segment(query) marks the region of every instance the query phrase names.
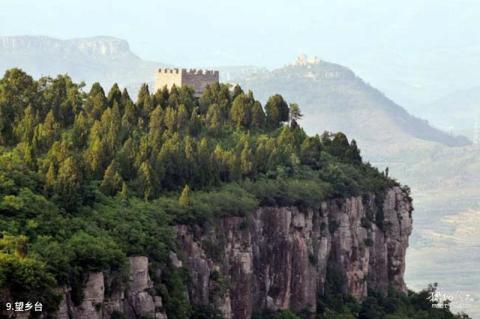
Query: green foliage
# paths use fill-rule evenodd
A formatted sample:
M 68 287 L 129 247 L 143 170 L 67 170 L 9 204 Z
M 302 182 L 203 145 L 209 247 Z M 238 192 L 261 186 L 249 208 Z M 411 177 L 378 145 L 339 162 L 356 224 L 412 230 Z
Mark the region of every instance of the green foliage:
M 388 294 L 384 294 L 370 291 L 367 298 L 360 303 L 351 297 L 343 296 L 343 300 L 340 300 L 340 295 L 333 299 L 327 295 L 331 291 L 319 297 L 319 318 L 325 319 L 330 318 L 386 319 L 423 319 L 427 318 L 432 319 L 468 319 L 469 317 L 464 314 L 453 314 L 450 310 L 448 304 L 440 305 L 431 297 L 436 289 L 436 285 L 430 285 L 428 288 L 418 293 L 410 291 L 404 293 L 389 289 Z
M 308 207 L 318 209 L 322 200 L 369 193 L 378 194 L 397 183 L 362 161 L 357 145 L 341 133 L 308 137 L 296 122 L 302 116 L 298 105 L 288 103 L 279 95 L 272 96 L 263 108 L 250 91 L 246 93 L 238 86 L 231 91 L 228 85 L 215 83 L 207 87 L 201 97 L 195 97 L 192 89 L 185 87 L 160 90 L 151 95 L 147 85 L 142 86 L 135 102 L 115 84 L 107 95 L 99 83 L 95 83 L 88 92 L 83 91 L 83 85 L 74 83 L 67 75 L 35 80 L 20 69 L 11 69 L 0 80 L 0 234 L 0 292 L 4 288 L 12 289 L 17 293 L 28 293 L 31 299 L 47 298 L 55 306 L 53 288 L 59 285 L 71 285 L 74 301 L 80 302 L 85 273 L 89 271 L 124 271 L 126 256 L 147 255 L 154 262 L 166 264 L 168 251 L 173 248 L 173 223 L 195 224 L 204 223 L 223 216 L 244 216 L 261 205 Z M 169 318 L 188 318 L 193 314 L 184 290 L 188 278 L 179 270 L 170 269 L 160 288 Z M 217 316 L 212 309 L 194 309 L 193 317 Z M 290 313 L 278 313 L 279 318 L 295 318 Z M 380 215 L 371 222 L 381 222 Z

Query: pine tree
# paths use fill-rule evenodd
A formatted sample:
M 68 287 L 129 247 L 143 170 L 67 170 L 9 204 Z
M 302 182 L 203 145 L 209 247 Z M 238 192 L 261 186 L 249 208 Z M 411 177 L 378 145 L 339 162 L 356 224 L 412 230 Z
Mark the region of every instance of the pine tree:
M 230 118 L 234 126 L 238 128 L 242 127 L 249 128 L 251 123 L 251 118 L 249 100 L 245 94 L 241 93 L 233 101 L 232 106 L 230 112 Z
M 122 111 L 122 115 L 123 113 L 127 104 L 130 103 L 134 104 L 133 103 L 132 99 L 131 99 L 127 89 L 125 87 L 122 92 L 122 93 L 119 105 L 120 105 L 120 110 Z
M 210 132 L 214 133 L 215 134 L 219 133 L 219 132 L 223 125 L 223 120 L 222 118 L 220 106 L 217 104 L 211 104 L 208 109 L 206 116 L 206 124 Z
M 80 190 L 82 181 L 81 172 L 78 162 L 73 156 L 69 156 L 65 161 L 61 162 L 58 171 L 56 182 L 54 187 L 55 193 L 59 195 L 59 200 L 67 210 L 71 211 L 75 211 L 80 206 L 81 200 L 81 194 Z
M 178 126 L 177 121 L 177 110 L 172 107 L 167 107 L 165 114 L 164 123 L 166 127 L 170 132 L 174 132 L 176 131 Z
M 189 123 L 190 115 L 185 105 L 181 104 L 178 109 L 176 122 L 177 124 L 177 129 L 180 130 L 187 130 L 189 126 Z
M 100 119 L 101 116 L 107 107 L 108 106 L 108 102 L 103 89 L 100 84 L 97 82 L 92 85 L 92 86 L 86 100 L 84 109 L 89 115 L 91 117 L 96 120 Z
M 322 145 L 320 139 L 318 135 L 315 137 L 309 137 L 305 138 L 301 145 L 300 152 L 300 160 L 302 164 L 307 165 L 315 169 L 319 169 L 321 166 L 321 155 Z
M 179 202 L 180 206 L 185 207 L 191 206 L 190 205 L 190 187 L 187 185 L 185 185 L 183 189 L 179 198 Z
M 157 90 L 157 93 L 156 91 L 153 98 L 154 100 L 154 104 L 155 106 L 159 106 L 162 108 L 166 108 L 168 103 L 169 95 L 169 91 L 166 85 L 162 88 Z
M 154 111 L 150 114 L 149 127 L 149 141 L 152 146 L 157 149 L 160 149 L 162 143 L 162 139 L 164 127 L 163 121 L 164 113 L 161 107 L 157 106 Z
M 149 88 L 147 84 L 143 84 L 140 89 L 138 95 L 136 105 L 141 114 L 145 121 L 146 119 L 147 121 L 149 114 L 153 111 L 154 107 L 152 96 L 150 95 Z
M 122 192 L 121 190 L 120 195 L 123 201 L 127 201 L 128 199 L 128 188 L 127 183 L 123 182 L 122 183 Z
M 154 175 L 150 164 L 148 161 L 144 161 L 139 168 L 138 175 L 136 183 L 139 191 L 139 195 L 143 196 L 144 200 L 148 200 L 152 199 L 155 195 L 156 185 Z
M 124 182 L 118 171 L 118 165 L 114 159 L 107 168 L 104 174 L 103 179 L 100 185 L 100 189 L 105 195 L 112 196 L 122 189 Z
M 295 103 L 291 103 L 290 106 L 290 124 L 292 128 L 298 128 L 298 121 L 303 117 L 303 113 L 302 115 L 299 105 Z
M 251 176 L 254 172 L 254 167 L 252 151 L 248 142 L 245 142 L 242 150 L 240 156 L 240 168 L 243 176 Z
M 135 105 L 132 101 L 128 100 L 125 105 L 124 113 L 122 117 L 121 124 L 122 128 L 126 130 L 127 134 L 132 132 L 138 121 L 138 113 L 137 109 Z
M 44 122 L 39 126 L 38 140 L 43 150 L 48 150 L 59 137 L 60 128 L 60 124 L 58 123 L 52 110 L 50 110 L 45 118 Z
M 241 94 L 245 94 L 244 93 L 241 87 L 238 84 L 234 86 L 232 94 L 232 100 L 233 100 Z
M 39 104 L 37 101 L 39 93 L 37 95 L 38 86 L 31 76 L 28 75 L 20 69 L 14 68 L 16 69 L 7 70 L 4 76 L 0 81 L 0 145 L 14 145 L 15 143 L 13 128 L 13 124 L 19 120 L 24 113 L 25 108 L 30 105 L 34 106 Z
M 350 144 L 350 145 L 345 153 L 345 156 L 346 160 L 352 163 L 360 164 L 362 162 L 362 158 L 360 154 L 360 151 L 355 140 L 353 138 Z
M 24 114 L 22 118 L 19 123 L 15 126 L 14 130 L 17 140 L 17 141 L 31 143 L 33 139 L 35 132 L 36 127 L 39 123 L 38 117 L 36 113 L 31 105 L 30 105 L 24 110 Z
M 108 94 L 107 100 L 108 104 L 109 107 L 113 107 L 115 101 L 117 103 L 119 107 L 125 106 L 122 103 L 122 93 L 117 83 L 114 83 Z
M 268 99 L 265 107 L 266 113 L 266 121 L 268 126 L 273 129 L 278 128 L 282 122 L 288 121 L 289 117 L 289 108 L 287 103 L 286 103 L 281 95 L 276 94 Z
M 252 127 L 259 129 L 263 128 L 265 125 L 265 120 L 266 120 L 264 111 L 260 103 L 261 102 L 255 101 L 252 106 L 251 111 L 251 123 Z

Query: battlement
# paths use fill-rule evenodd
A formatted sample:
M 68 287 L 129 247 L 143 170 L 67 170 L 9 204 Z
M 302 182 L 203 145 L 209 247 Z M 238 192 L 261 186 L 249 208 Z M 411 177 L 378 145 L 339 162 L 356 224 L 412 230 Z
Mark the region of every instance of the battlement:
M 180 69 L 181 68 L 161 68 L 159 69 L 158 70 L 158 74 L 173 74 L 194 75 L 198 75 L 215 76 L 219 76 L 219 71 L 214 70 L 194 69 L 188 69 L 184 68 Z
M 185 86 L 191 86 L 195 91 L 196 95 L 200 95 L 207 85 L 214 83 L 219 81 L 219 71 L 213 70 L 196 69 L 176 68 L 159 68 L 156 74 L 155 90 L 159 90 L 165 86 L 170 90 L 174 85 L 178 87 Z

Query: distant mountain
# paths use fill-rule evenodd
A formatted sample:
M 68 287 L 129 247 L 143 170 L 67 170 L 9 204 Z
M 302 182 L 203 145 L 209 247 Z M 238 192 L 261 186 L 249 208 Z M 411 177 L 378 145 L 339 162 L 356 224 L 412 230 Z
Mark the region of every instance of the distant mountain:
M 321 61 L 317 64 L 293 65 L 271 71 L 257 66 L 233 66 L 217 67 L 221 72 L 222 81 L 240 83 L 245 87 L 253 89 L 258 98 L 264 100 L 273 93 L 278 92 L 285 96 L 289 101 L 299 103 L 307 116 L 303 124 L 311 132 L 317 133 L 324 130 L 343 131 L 359 141 L 363 149 L 367 149 L 376 158 L 404 150 L 406 145 L 432 147 L 431 142 L 452 146 L 464 145 L 469 143 L 466 138 L 452 136 L 432 127 L 425 121 L 412 116 L 377 90 L 366 83 L 347 68 L 336 64 Z M 88 84 L 98 81 L 108 89 L 115 82 L 129 89 L 134 96 L 141 83 L 153 83 L 155 69 L 164 65 L 160 63 L 143 60 L 131 51 L 127 41 L 110 37 L 99 37 L 65 40 L 61 40 L 47 37 L 19 36 L 17 37 L 0 37 L 0 72 L 12 67 L 19 67 L 37 77 L 44 75 L 54 76 L 60 73 L 68 73 L 75 81 L 84 81 Z
M 423 117 L 429 118 L 433 124 L 441 128 L 458 133 L 463 134 L 473 139 L 475 123 L 480 121 L 480 86 L 478 86 L 463 90 L 456 91 L 432 102 L 424 106 L 418 110 L 418 114 Z
M 120 39 L 109 37 L 99 37 L 65 40 L 61 40 L 48 37 L 26 36 L 13 36 L 11 37 L 0 37 L 0 72 L 3 73 L 7 69 L 14 67 L 19 67 L 36 77 L 47 75 L 53 76 L 68 73 L 75 81 L 84 81 L 88 84 L 98 81 L 107 87 L 117 82 L 135 91 L 141 82 L 153 82 L 153 71 L 164 64 L 154 62 L 144 61 L 131 51 L 127 42 Z
M 366 83 L 347 68 L 337 64 L 321 61 L 317 63 L 308 63 L 301 65 L 291 65 L 268 72 L 258 72 L 237 81 L 245 88 L 252 89 L 257 97 L 264 101 L 273 93 L 280 93 L 291 102 L 295 102 L 299 104 L 306 115 L 303 125 L 311 133 L 320 133 L 324 130 L 344 132 L 358 140 L 362 148 L 375 158 L 380 159 L 385 156 L 401 152 L 412 146 L 418 147 L 431 148 L 436 144 L 441 144 L 449 146 L 461 146 L 470 144 L 469 140 L 464 137 L 453 136 L 431 126 L 427 121 L 414 117 L 379 91 Z

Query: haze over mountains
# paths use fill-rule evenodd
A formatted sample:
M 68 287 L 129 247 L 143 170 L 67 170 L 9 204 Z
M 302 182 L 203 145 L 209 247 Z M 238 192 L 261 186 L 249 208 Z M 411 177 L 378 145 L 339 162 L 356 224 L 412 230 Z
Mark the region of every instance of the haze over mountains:
M 53 76 L 68 73 L 75 81 L 85 81 L 88 85 L 98 80 L 107 87 L 111 86 L 114 82 L 118 82 L 127 87 L 135 89 L 142 83 L 152 78 L 152 71 L 164 64 L 142 60 L 130 50 L 127 41 L 110 37 L 99 37 L 65 40 L 61 40 L 48 37 L 22 36 L 13 36 L 11 37 L 0 37 L 0 69 L 2 73 L 7 69 L 16 65 L 35 77 L 47 75 Z
M 322 61 L 318 64 L 292 65 L 271 71 L 256 67 L 226 67 L 220 68 L 224 80 L 231 82 L 238 82 L 247 88 L 251 88 L 258 97 L 263 100 L 273 92 L 279 92 L 289 100 L 299 103 L 308 116 L 304 124 L 311 133 L 321 130 L 342 131 L 356 138 L 372 152 L 380 144 L 396 144 L 389 152 L 401 151 L 398 146 L 404 145 L 407 139 L 413 138 L 415 143 L 422 144 L 424 140 L 452 146 L 466 145 L 470 143 L 466 138 L 453 136 L 429 126 L 426 121 L 413 117 L 402 108 L 356 76 L 352 71 L 342 66 Z M 164 64 L 156 62 L 144 61 L 131 51 L 126 41 L 109 37 L 100 37 L 66 40 L 60 40 L 47 37 L 20 36 L 22 37 L 0 37 L 0 72 L 17 65 L 35 77 L 68 73 L 75 81 L 84 81 L 88 84 L 98 81 L 107 88 L 116 82 L 133 92 L 143 83 L 152 83 L 155 69 Z
M 379 91 L 366 83 L 346 67 L 331 63 L 321 61 L 317 63 L 295 64 L 268 72 L 260 72 L 239 80 L 242 86 L 253 90 L 258 98 L 265 100 L 271 92 L 281 93 L 287 100 L 298 103 L 307 116 L 302 124 L 312 133 L 317 133 L 322 130 L 335 131 L 342 131 L 357 139 L 370 156 L 377 159 L 387 158 L 413 145 L 417 147 L 421 145 L 427 147 L 425 141 L 438 143 L 450 146 L 462 146 L 470 144 L 466 138 L 453 136 L 430 126 L 427 121 L 414 117 Z M 387 151 L 384 146 L 390 147 Z
M 351 70 L 341 65 L 321 61 L 317 64 L 303 64 L 289 65 L 273 70 L 255 66 L 241 67 L 219 67 L 223 81 L 239 83 L 245 88 L 253 90 L 256 97 L 262 100 L 275 93 L 280 93 L 290 102 L 298 103 L 305 115 L 302 125 L 311 133 L 321 133 L 325 130 L 344 132 L 359 143 L 363 156 L 381 168 L 389 166 L 392 175 L 412 187 L 416 207 L 413 243 L 410 251 L 411 257 L 407 261 L 407 282 L 417 289 L 424 287 L 431 278 L 441 282 L 443 288 L 446 292 L 458 290 L 458 275 L 452 275 L 452 271 L 458 267 L 454 260 L 461 260 L 471 250 L 459 243 L 456 258 L 444 259 L 445 246 L 451 238 L 445 235 L 464 232 L 466 224 L 450 222 L 463 217 L 467 211 L 473 220 L 478 216 L 470 211 L 478 211 L 480 194 L 478 183 L 480 176 L 480 148 L 464 137 L 452 135 L 429 124 L 426 119 L 437 127 L 464 127 L 468 129 L 454 131 L 471 135 L 473 117 L 469 116 L 476 107 L 479 95 L 477 89 L 456 93 L 422 108 L 416 108 L 416 115 L 421 114 L 425 119 L 417 118 L 376 89 L 377 83 L 368 84 Z M 144 61 L 131 51 L 126 41 L 108 37 L 67 40 L 58 40 L 53 38 L 24 36 L 20 37 L 0 37 L 0 73 L 11 67 L 19 67 L 36 77 L 67 73 L 76 81 L 84 81 L 88 84 L 99 80 L 107 91 L 114 81 L 129 89 L 132 96 L 136 96 L 136 90 L 142 82 L 153 83 L 155 69 L 164 65 L 158 62 Z M 463 289 L 478 297 L 480 290 L 475 285 L 480 279 L 478 272 L 470 272 L 467 278 L 463 278 Z M 469 306 L 468 310 L 473 314 L 480 313 L 479 304 Z M 423 266 L 422 256 L 429 256 L 428 269 Z M 375 73 L 375 68 L 364 68 L 360 74 L 365 74 L 367 69 Z M 425 275 L 430 269 L 432 278 Z M 390 81 L 398 81 L 393 75 Z M 408 77 L 399 77 L 406 82 Z M 436 77 L 429 73 L 428 78 Z

